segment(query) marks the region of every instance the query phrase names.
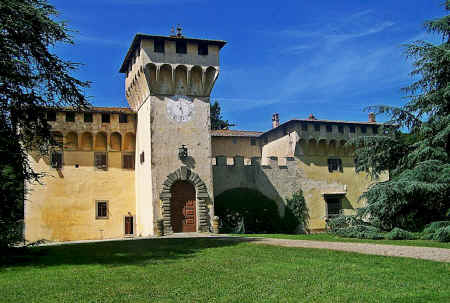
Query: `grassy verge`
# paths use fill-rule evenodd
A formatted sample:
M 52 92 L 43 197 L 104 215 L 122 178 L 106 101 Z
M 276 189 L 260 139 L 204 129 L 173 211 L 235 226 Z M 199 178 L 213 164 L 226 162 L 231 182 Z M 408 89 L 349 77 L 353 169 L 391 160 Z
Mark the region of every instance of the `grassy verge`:
M 281 239 L 304 240 L 324 241 L 337 242 L 367 243 L 379 244 L 392 245 L 411 246 L 432 247 L 445 248 L 450 249 L 450 243 L 445 243 L 436 241 L 428 240 L 376 240 L 366 239 L 346 238 L 326 233 L 319 233 L 317 234 L 301 234 L 297 235 L 283 234 L 236 234 L 232 236 L 251 237 L 257 237 L 274 238 Z
M 446 302 L 450 296 L 450 275 L 450 264 L 405 258 L 394 258 L 315 249 L 304 249 L 257 245 L 248 242 L 198 238 L 194 239 L 154 239 L 67 245 L 16 250 L 8 257 L 3 256 L 0 268 L 1 302 L 225 302 Z

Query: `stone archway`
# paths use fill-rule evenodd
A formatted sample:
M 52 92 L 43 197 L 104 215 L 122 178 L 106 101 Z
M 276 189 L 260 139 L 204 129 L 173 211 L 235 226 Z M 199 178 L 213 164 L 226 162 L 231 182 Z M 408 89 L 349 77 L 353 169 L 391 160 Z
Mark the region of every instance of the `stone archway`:
M 207 205 L 209 198 L 206 185 L 196 173 L 192 171 L 187 167 L 183 166 L 167 176 L 167 178 L 163 184 L 162 192 L 160 193 L 162 218 L 164 222 L 164 229 L 166 234 L 169 234 L 173 233 L 171 218 L 171 203 L 172 193 L 171 195 L 172 186 L 178 181 L 185 181 L 189 182 L 194 186 L 196 193 L 196 198 L 198 222 L 198 226 L 197 230 L 200 232 L 208 232 L 210 223 L 209 210 Z

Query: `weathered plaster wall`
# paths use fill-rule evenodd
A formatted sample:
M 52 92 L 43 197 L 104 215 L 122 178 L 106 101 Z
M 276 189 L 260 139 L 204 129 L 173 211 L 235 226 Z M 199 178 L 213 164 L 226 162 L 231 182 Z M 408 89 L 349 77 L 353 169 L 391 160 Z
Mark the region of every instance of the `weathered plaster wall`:
M 94 168 L 94 152 L 64 151 L 64 165 L 60 172 L 50 167 L 48 159 L 40 157 L 29 157 L 34 169 L 41 172 L 48 172 L 48 176 L 42 179 L 42 184 L 28 184 L 29 193 L 25 205 L 25 238 L 29 241 L 36 241 L 42 239 L 57 241 L 65 241 L 85 239 L 103 239 L 124 237 L 124 216 L 136 214 L 135 207 L 134 170 L 121 169 L 121 152 L 108 152 L 108 159 L 109 169 L 105 171 Z M 96 200 L 107 200 L 109 207 L 109 219 L 96 219 Z M 76 169 L 75 164 L 80 166 Z
M 158 200 L 153 199 L 152 176 L 152 169 L 151 165 L 153 156 L 151 143 L 152 135 L 150 130 L 151 126 L 151 109 L 152 105 L 149 97 L 146 102 L 141 106 L 137 114 L 137 127 L 136 150 L 135 164 L 136 178 L 136 209 L 138 214 L 136 219 L 137 223 L 137 234 L 141 236 L 148 236 L 154 234 L 153 224 L 155 219 L 155 216 L 153 204 L 158 202 Z M 144 161 L 141 163 L 140 159 L 142 154 L 143 154 Z
M 169 118 L 167 111 L 167 97 L 159 96 L 151 96 L 151 139 L 152 157 L 151 161 L 153 194 L 155 216 L 160 214 L 160 199 L 159 195 L 163 188 L 163 183 L 167 180 L 167 176 L 177 170 L 182 166 L 186 166 L 198 175 L 205 184 L 210 198 L 208 205 L 210 209 L 210 215 L 213 216 L 213 202 L 212 179 L 211 156 L 211 139 L 209 133 L 210 122 L 209 115 L 210 107 L 209 98 L 193 98 L 194 106 L 192 118 L 186 122 L 177 122 Z M 187 146 L 189 156 L 185 161 L 181 161 L 178 156 L 178 149 L 183 144 Z M 197 221 L 197 229 L 199 225 Z
M 231 137 L 221 136 L 223 137 L 215 136 L 211 136 L 212 152 L 212 157 L 220 156 L 233 157 L 239 155 L 248 158 L 261 156 L 261 151 L 260 140 L 255 138 L 256 145 L 251 145 L 251 137 Z

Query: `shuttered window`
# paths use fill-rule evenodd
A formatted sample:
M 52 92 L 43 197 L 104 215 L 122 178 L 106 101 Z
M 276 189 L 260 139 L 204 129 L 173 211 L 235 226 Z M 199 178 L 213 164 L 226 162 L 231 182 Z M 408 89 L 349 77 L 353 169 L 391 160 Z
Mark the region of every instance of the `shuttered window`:
M 340 199 L 336 198 L 328 198 L 326 199 L 327 205 L 327 216 L 330 217 L 336 216 L 340 214 L 341 212 L 341 203 Z
M 62 152 L 58 151 L 53 151 L 51 154 L 51 164 L 52 168 L 54 168 L 58 169 L 62 168 L 63 160 L 63 156 Z
M 95 152 L 94 154 L 95 162 L 94 164 L 97 169 L 107 170 L 107 153 L 105 152 Z
M 122 167 L 125 169 L 129 169 L 134 170 L 135 168 L 135 160 L 134 153 L 131 153 L 127 154 L 123 154 L 123 156 Z

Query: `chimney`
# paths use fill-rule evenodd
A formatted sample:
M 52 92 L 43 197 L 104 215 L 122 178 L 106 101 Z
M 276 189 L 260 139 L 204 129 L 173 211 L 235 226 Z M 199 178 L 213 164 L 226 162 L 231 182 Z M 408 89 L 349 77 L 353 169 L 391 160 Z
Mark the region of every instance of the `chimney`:
M 272 116 L 272 128 L 275 128 L 279 126 L 280 124 L 279 119 L 279 115 L 278 113 L 274 113 Z
M 308 118 L 308 120 L 317 120 L 315 116 L 312 114 L 310 114 Z
M 368 122 L 373 123 L 377 122 L 376 121 L 376 118 L 375 113 L 371 112 L 368 114 Z

